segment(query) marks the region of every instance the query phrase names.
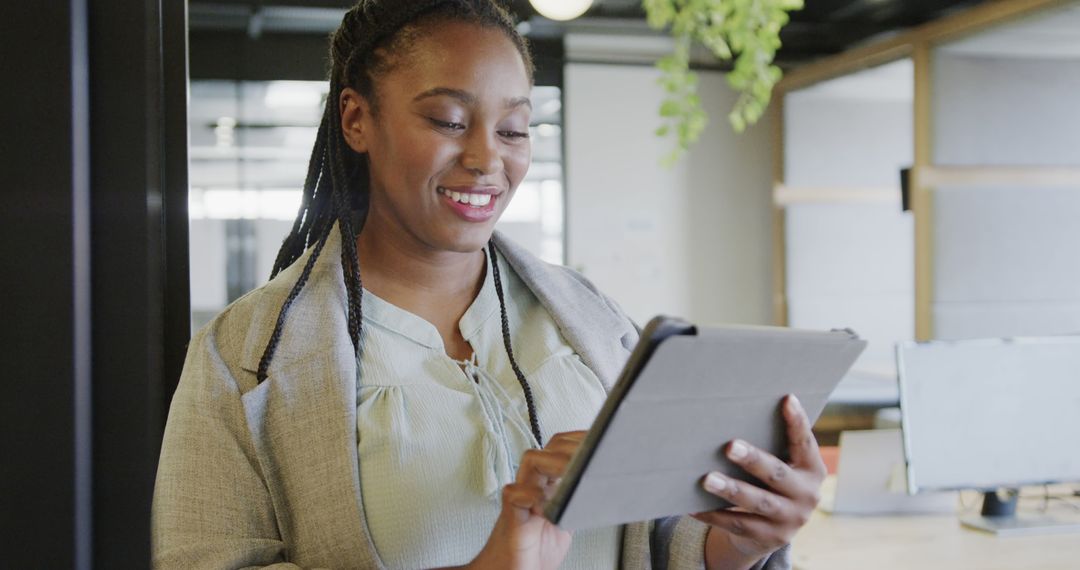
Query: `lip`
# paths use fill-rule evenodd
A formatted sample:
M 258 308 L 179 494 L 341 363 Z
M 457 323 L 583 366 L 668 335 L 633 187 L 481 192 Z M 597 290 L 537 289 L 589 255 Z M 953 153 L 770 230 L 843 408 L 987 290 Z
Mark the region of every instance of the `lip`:
M 485 206 L 475 207 L 452 200 L 448 194 L 438 193 L 443 202 L 459 217 L 465 221 L 475 223 L 489 221 L 495 214 L 495 204 L 503 192 L 498 188 L 487 186 L 439 186 L 451 192 L 491 195 L 491 199 Z

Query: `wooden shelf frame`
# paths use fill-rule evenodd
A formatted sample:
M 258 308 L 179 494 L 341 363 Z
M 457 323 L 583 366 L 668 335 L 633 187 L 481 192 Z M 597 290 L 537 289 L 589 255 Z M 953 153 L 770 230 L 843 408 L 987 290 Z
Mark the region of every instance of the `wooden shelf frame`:
M 901 203 L 901 189 L 897 187 L 874 187 L 870 186 L 860 187 L 846 187 L 842 186 L 824 187 L 807 187 L 779 185 L 773 188 L 773 205 L 782 209 L 793 204 L 822 203 L 839 203 L 852 204 L 859 203 L 896 204 L 898 208 Z

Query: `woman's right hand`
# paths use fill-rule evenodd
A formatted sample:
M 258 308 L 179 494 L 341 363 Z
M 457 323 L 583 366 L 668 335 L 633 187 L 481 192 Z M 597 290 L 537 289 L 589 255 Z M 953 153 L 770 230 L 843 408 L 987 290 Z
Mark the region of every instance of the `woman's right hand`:
M 542 450 L 528 450 L 524 455 L 514 482 L 503 487 L 501 512 L 486 544 L 473 562 L 467 566 L 472 569 L 553 570 L 558 568 L 568 552 L 571 542 L 571 533 L 562 530 L 542 516 L 542 510 L 545 503 L 552 495 L 558 482 L 585 435 L 584 431 L 556 433 Z

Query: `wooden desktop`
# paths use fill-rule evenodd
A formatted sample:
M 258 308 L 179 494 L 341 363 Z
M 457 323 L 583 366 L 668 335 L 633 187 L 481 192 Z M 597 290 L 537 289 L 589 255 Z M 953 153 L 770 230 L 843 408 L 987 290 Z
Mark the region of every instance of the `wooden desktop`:
M 818 509 L 793 542 L 794 570 L 889 570 L 893 569 L 918 570 L 1010 570 L 1027 569 L 1050 570 L 1080 570 L 1080 533 L 1011 537 L 1000 537 L 962 527 L 957 514 L 939 515 L 858 516 L 830 514 Z M 1045 505 L 1047 514 L 1080 521 L 1080 497 L 1051 498 Z M 1025 489 L 1019 508 L 1021 513 L 1039 514 L 1044 506 L 1043 488 Z M 966 492 L 962 496 L 965 511 L 977 512 L 980 498 L 978 493 Z M 1065 496 L 1079 486 L 1051 486 L 1051 496 Z M 835 487 L 835 477 L 830 476 L 822 490 L 828 496 Z

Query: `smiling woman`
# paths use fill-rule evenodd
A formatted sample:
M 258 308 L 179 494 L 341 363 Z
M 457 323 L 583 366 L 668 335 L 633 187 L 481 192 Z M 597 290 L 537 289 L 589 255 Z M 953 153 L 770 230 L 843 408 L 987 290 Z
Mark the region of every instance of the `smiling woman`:
M 278 255 L 271 282 L 231 304 L 193 337 L 166 428 L 154 497 L 154 564 L 160 568 L 274 567 L 279 568 L 695 568 L 787 568 L 787 542 L 811 511 L 822 472 L 805 416 L 793 401 L 785 408 L 793 443 L 792 465 L 736 442 L 728 448 L 729 457 L 774 486 L 766 491 L 710 476 L 706 489 L 723 496 L 746 512 L 709 513 L 580 532 L 572 537 L 539 515 L 637 339 L 637 329 L 616 305 L 575 272 L 542 262 L 493 229 L 529 169 L 532 65 L 527 45 L 504 10 L 490 0 L 368 1 L 351 8 L 332 38 L 329 94 L 310 161 L 300 211 Z
M 367 235 L 399 234 L 410 247 L 475 254 L 490 237 L 495 223 L 527 172 L 531 153 L 529 134 L 531 71 L 519 51 L 503 31 L 455 21 L 430 30 L 414 42 L 405 53 L 389 57 L 388 65 L 396 72 L 385 74 L 372 93 L 373 102 L 352 88 L 345 88 L 340 98 L 344 139 L 353 151 L 368 155 L 371 172 L 370 204 L 365 228 L 375 229 Z M 362 233 L 360 245 L 361 257 L 374 252 Z

